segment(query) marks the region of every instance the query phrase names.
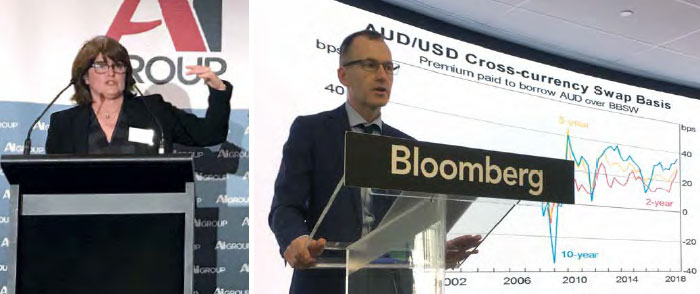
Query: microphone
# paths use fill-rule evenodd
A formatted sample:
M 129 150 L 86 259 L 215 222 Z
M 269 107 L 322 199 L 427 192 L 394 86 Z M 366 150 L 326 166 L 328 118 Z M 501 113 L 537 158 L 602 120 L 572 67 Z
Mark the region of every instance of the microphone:
M 151 110 L 149 104 L 145 99 L 141 99 L 150 115 L 151 115 L 159 129 L 160 133 L 160 140 L 158 148 L 158 154 L 164 154 L 165 152 L 164 148 L 165 148 L 164 132 L 161 124 L 158 118 L 154 114 Z M 134 88 L 136 89 L 140 96 L 144 96 L 143 94 L 138 87 L 134 84 Z
M 30 137 L 34 127 L 38 122 L 44 115 L 48 110 L 67 89 L 75 83 L 75 81 L 71 80 L 69 84 L 62 90 L 58 93 L 58 95 L 47 105 L 43 111 L 36 119 L 32 124 L 29 129 L 24 144 L 23 155 L 30 155 L 31 150 L 31 139 Z

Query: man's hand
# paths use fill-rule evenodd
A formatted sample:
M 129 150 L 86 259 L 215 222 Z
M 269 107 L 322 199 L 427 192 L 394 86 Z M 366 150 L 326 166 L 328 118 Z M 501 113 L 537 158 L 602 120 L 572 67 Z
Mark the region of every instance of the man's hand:
M 446 268 L 454 268 L 459 266 L 466 258 L 472 254 L 478 253 L 478 250 L 474 249 L 476 247 L 481 243 L 481 235 L 464 235 L 451 240 L 447 241 L 446 246 L 445 260 L 445 264 Z
M 212 88 L 222 91 L 226 89 L 226 87 L 222 80 L 212 72 L 210 68 L 206 66 L 195 65 L 185 66 L 189 71 L 186 72 L 186 75 L 190 75 L 195 74 L 200 78 L 204 80 L 207 85 Z
M 321 254 L 327 241 L 323 238 L 316 240 L 309 239 L 308 235 L 304 235 L 298 237 L 291 242 L 285 250 L 283 255 L 288 264 L 295 269 L 306 269 L 314 265 L 316 261 L 315 258 Z

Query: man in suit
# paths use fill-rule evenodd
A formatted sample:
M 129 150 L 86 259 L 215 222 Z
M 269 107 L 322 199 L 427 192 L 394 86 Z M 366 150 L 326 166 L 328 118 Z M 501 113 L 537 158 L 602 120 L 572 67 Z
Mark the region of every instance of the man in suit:
M 281 253 L 287 263 L 295 269 L 289 293 L 345 293 L 345 270 L 337 269 L 313 270 L 308 268 L 314 265 L 315 259 L 323 249 L 327 240 L 339 242 L 354 242 L 380 221 L 393 202 L 393 197 L 369 197 L 364 189 L 343 187 L 318 230 L 319 240 L 310 240 L 308 236 L 343 174 L 344 135 L 346 131 L 364 132 L 402 138 L 410 138 L 409 136 L 383 122 L 381 118 L 381 108 L 387 104 L 390 97 L 394 73 L 399 67 L 392 62 L 391 53 L 381 34 L 366 30 L 351 34 L 341 43 L 340 63 L 337 71 L 338 79 L 347 89 L 347 102 L 336 109 L 312 115 L 298 117 L 292 124 L 289 137 L 283 148 L 283 157 L 275 186 L 275 193 L 268 221 L 278 241 Z
M 389 102 L 394 74 L 399 67 L 392 62 L 391 53 L 381 34 L 373 31 L 365 30 L 351 34 L 342 41 L 337 75 L 340 81 L 347 89 L 347 102 L 336 109 L 312 115 L 298 117 L 292 124 L 289 137 L 283 148 L 283 157 L 275 185 L 275 193 L 268 221 L 280 247 L 280 252 L 287 263 L 295 269 L 289 293 L 311 294 L 316 293 L 345 293 L 345 269 L 307 269 L 313 266 L 328 240 L 336 242 L 354 242 L 379 224 L 394 201 L 395 197 L 370 197 L 368 189 L 342 187 L 316 233 L 321 239 L 311 240 L 308 235 L 318 220 L 337 184 L 343 175 L 344 137 L 346 131 L 363 132 L 401 138 L 413 138 L 381 121 L 381 108 Z M 412 293 L 412 279 L 410 271 L 403 270 L 369 271 L 365 276 L 354 274 L 370 288 L 358 290 L 363 293 Z M 470 255 L 477 252 L 473 248 L 479 244 L 480 236 L 465 235 L 448 241 L 446 245 L 446 267 L 453 267 Z M 461 204 L 448 209 L 449 228 L 466 209 L 469 204 Z

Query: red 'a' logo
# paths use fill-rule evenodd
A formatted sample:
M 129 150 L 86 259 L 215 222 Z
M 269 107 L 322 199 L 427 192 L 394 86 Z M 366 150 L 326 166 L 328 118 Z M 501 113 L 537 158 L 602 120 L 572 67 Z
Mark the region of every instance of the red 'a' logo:
M 192 9 L 187 0 L 158 0 L 165 23 L 172 39 L 176 51 L 207 51 L 204 40 L 200 32 L 198 24 L 194 17 Z M 107 36 L 119 41 L 122 36 L 141 33 L 151 30 L 161 24 L 162 20 L 156 20 L 145 22 L 132 22 L 131 20 L 141 0 L 124 0 L 116 16 L 107 33 Z M 198 16 L 202 17 L 201 13 L 211 14 L 213 12 L 218 15 L 207 15 L 209 20 L 218 18 L 218 35 L 210 29 L 212 26 L 203 27 L 206 33 L 214 33 L 206 35 L 211 39 L 209 43 L 211 51 L 220 51 L 220 45 L 221 37 L 220 33 L 221 27 L 220 0 L 215 2 L 219 3 L 218 11 L 212 11 L 211 6 L 212 2 L 201 4 L 204 9 L 197 9 Z

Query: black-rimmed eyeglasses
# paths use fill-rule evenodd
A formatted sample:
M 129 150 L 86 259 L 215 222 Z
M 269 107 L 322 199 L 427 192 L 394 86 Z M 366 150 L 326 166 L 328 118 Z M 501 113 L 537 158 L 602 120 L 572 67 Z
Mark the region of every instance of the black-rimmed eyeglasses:
M 103 74 L 107 72 L 110 67 L 114 73 L 118 74 L 122 74 L 126 72 L 126 66 L 123 64 L 117 63 L 110 65 L 105 62 L 97 61 L 92 64 L 91 67 L 94 68 L 95 72 L 99 74 Z
M 347 62 L 342 66 L 349 66 L 353 65 L 358 64 L 360 65 L 362 69 L 370 72 L 374 72 L 378 71 L 380 66 L 383 68 L 386 73 L 391 75 L 396 74 L 399 68 L 399 64 L 395 64 L 391 61 L 381 63 L 377 60 L 373 59 L 361 59 Z

